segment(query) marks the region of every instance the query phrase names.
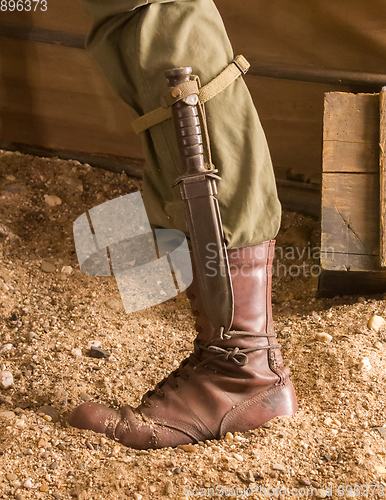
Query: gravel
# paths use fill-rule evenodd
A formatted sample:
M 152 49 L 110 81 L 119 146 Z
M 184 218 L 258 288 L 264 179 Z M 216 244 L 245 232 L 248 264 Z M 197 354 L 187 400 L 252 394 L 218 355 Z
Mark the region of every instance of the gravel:
M 138 190 L 141 182 L 124 175 L 91 168 L 78 162 L 49 159 L 4 152 L 0 156 L 0 283 L 0 348 L 13 345 L 0 353 L 0 372 L 12 384 L 0 389 L 0 498 L 29 500 L 82 498 L 95 500 L 188 499 L 194 487 L 206 490 L 217 485 L 246 488 L 253 484 L 272 488 L 279 484 L 287 489 L 305 487 L 310 483 L 323 499 L 330 490 L 338 499 L 338 485 L 379 484 L 386 482 L 385 439 L 385 332 L 386 302 L 384 296 L 323 299 L 316 298 L 317 279 L 302 274 L 299 278 L 274 271 L 273 284 L 274 318 L 285 361 L 290 365 L 300 407 L 295 417 L 279 417 L 248 434 L 230 433 L 223 439 L 172 449 L 142 451 L 127 449 L 102 436 L 68 427 L 65 416 L 82 401 L 94 400 L 115 408 L 126 404 L 137 406 L 143 394 L 174 369 L 192 350 L 194 320 L 184 293 L 154 308 L 126 315 L 113 277 L 87 277 L 79 271 L 72 234 L 73 221 L 88 210 L 110 199 Z M 320 245 L 319 221 L 302 215 L 284 211 L 282 228 L 277 238 L 277 262 L 286 266 L 317 265 L 317 259 L 296 251 L 307 241 L 314 249 Z M 71 353 L 88 353 L 97 338 L 101 344 L 93 346 L 109 353 L 108 359 Z M 21 190 L 19 194 L 5 189 L 7 183 L 16 181 Z M 48 204 L 46 195 L 59 197 L 61 204 Z M 53 272 L 42 271 L 42 263 L 51 264 Z M 280 256 L 280 249 L 292 248 L 292 254 Z M 370 370 L 359 368 L 365 358 L 371 366 Z M 317 340 L 321 333 L 331 336 L 329 341 Z M 382 319 L 369 324 L 374 315 Z

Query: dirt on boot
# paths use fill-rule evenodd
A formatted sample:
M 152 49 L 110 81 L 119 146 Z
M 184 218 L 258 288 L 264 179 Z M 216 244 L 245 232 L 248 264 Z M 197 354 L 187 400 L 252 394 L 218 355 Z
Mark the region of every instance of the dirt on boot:
M 142 395 L 178 366 L 191 350 L 194 337 L 194 321 L 187 298 L 183 294 L 151 309 L 126 316 L 114 278 L 87 277 L 79 271 L 72 234 L 73 222 L 84 212 L 106 201 L 140 189 L 140 181 L 126 176 L 92 168 L 75 161 L 66 161 L 2 152 L 0 160 L 0 499 L 146 499 L 233 498 L 266 498 L 274 493 L 291 498 L 293 487 L 302 496 L 346 498 L 365 495 L 380 498 L 386 486 L 386 436 L 385 391 L 386 339 L 382 323 L 379 330 L 367 328 L 369 319 L 375 315 L 386 318 L 386 302 L 383 297 L 350 297 L 316 300 L 320 221 L 285 211 L 281 230 L 278 236 L 273 280 L 274 320 L 285 363 L 290 364 L 300 406 L 296 416 L 276 418 L 261 428 L 245 434 L 226 435 L 223 439 L 171 449 L 134 451 L 96 434 L 67 427 L 65 416 L 82 401 L 95 401 L 117 408 L 125 404 L 137 406 Z M 111 355 L 103 358 L 90 357 L 90 350 L 93 345 L 106 351 Z

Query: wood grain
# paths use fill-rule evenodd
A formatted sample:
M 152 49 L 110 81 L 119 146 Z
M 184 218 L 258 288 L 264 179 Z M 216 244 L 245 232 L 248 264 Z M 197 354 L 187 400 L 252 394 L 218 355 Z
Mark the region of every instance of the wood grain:
M 322 204 L 322 228 L 321 243 L 322 251 L 321 264 L 323 269 L 334 271 L 372 271 L 380 269 L 380 199 L 379 195 L 380 187 L 378 149 L 379 137 L 379 94 L 355 94 L 337 92 L 326 94 L 324 117 Z
M 382 267 L 386 267 L 386 87 L 383 87 L 380 96 L 379 104 L 380 108 L 380 129 L 379 152 L 380 182 L 380 262 Z

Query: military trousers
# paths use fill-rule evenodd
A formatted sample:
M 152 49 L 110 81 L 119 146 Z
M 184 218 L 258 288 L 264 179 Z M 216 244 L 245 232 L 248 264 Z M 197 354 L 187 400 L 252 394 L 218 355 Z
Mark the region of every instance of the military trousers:
M 172 67 L 191 66 L 203 86 L 220 73 L 235 57 L 221 17 L 212 0 L 81 0 L 94 21 L 88 38 L 87 48 L 98 63 L 113 88 L 132 110 L 133 118 L 158 108 L 168 85 L 163 73 Z M 226 241 L 228 248 L 250 246 L 274 238 L 279 228 L 281 214 L 271 160 L 265 136 L 257 113 L 243 78 L 239 77 L 235 82 L 205 104 L 213 163 L 221 178 L 218 197 Z M 173 187 L 174 180 L 181 175 L 178 148 L 171 119 L 152 127 L 141 134 L 146 162 L 144 172 L 143 199 L 150 223 L 156 226 L 187 231 L 183 207 L 178 187 Z

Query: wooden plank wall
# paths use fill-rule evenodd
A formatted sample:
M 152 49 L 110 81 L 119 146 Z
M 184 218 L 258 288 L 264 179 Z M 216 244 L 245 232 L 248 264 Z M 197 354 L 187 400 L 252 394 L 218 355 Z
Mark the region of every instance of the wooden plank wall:
M 97 66 L 82 49 L 69 46 L 81 47 L 90 23 L 77 0 L 50 0 L 47 12 L 2 12 L 0 22 L 0 146 L 15 143 L 54 149 L 101 155 L 114 155 L 126 158 L 142 158 L 140 140 L 130 129 L 130 113 L 109 87 Z M 247 81 L 264 127 L 270 147 L 276 173 L 279 178 L 286 178 L 288 170 L 294 178 L 316 180 L 321 171 L 323 92 L 335 90 L 335 86 L 262 77 L 246 76 Z M 285 1 L 272 10 L 269 2 L 250 0 L 237 6 L 229 0 L 219 0 L 217 4 L 222 14 L 236 53 L 242 53 L 258 64 L 259 59 L 277 61 L 285 54 L 285 60 L 312 64 L 316 50 L 299 51 L 298 23 L 279 27 L 289 17 Z M 307 2 L 297 5 L 298 22 L 311 27 L 312 14 Z M 309 40 L 324 39 L 324 34 L 310 31 L 306 33 Z M 260 16 L 269 9 L 270 16 Z M 59 43 L 47 43 L 57 38 Z M 293 26 L 296 33 L 289 33 Z M 308 43 L 302 38 L 301 45 Z M 302 8 L 306 14 L 301 18 Z M 293 47 L 288 40 L 294 40 Z

